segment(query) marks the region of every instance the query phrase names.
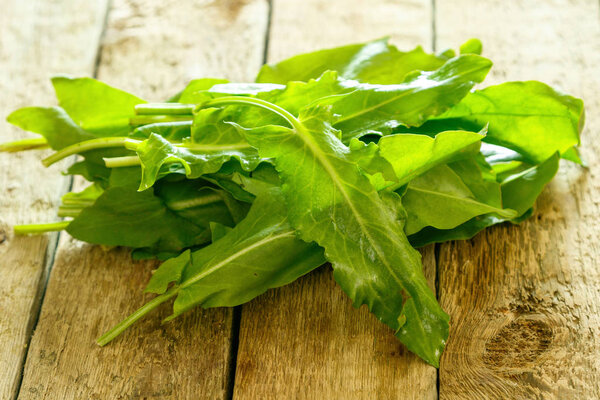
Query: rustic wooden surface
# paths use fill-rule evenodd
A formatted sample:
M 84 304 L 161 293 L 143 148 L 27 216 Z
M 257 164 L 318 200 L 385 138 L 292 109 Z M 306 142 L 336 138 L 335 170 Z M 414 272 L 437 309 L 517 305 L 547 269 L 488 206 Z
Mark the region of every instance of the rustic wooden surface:
M 574 1 L 552 0 L 540 2 L 496 1 L 481 2 L 437 0 L 437 39 L 440 47 L 453 45 L 473 36 L 479 36 L 484 42 L 484 54 L 496 61 L 489 81 L 539 79 L 584 99 L 587 111 L 586 129 L 582 137 L 582 154 L 591 167 L 587 171 L 564 161 L 558 175 L 538 201 L 538 210 L 533 218 L 519 226 L 504 226 L 488 230 L 470 241 L 445 244 L 441 248 L 439 261 L 439 291 L 442 307 L 450 313 L 453 323 L 440 371 L 440 399 L 476 398 L 481 399 L 513 398 L 518 399 L 600 399 L 600 247 L 600 214 L 598 168 L 600 164 L 600 145 L 598 141 L 600 94 L 600 13 L 597 1 Z
M 495 227 L 471 240 L 425 249 L 424 262 L 431 285 L 435 280 L 442 305 L 452 316 L 451 336 L 439 373 L 404 350 L 391 333 L 364 309 L 355 310 L 333 281 L 327 266 L 287 287 L 272 291 L 242 307 L 238 333 L 232 310 L 195 311 L 162 327 L 159 322 L 168 307 L 146 319 L 103 350 L 94 345 L 95 337 L 145 301 L 140 294 L 155 263 L 132 262 L 124 250 L 106 251 L 74 241 L 62 235 L 37 324 L 36 319 L 45 279 L 45 260 L 53 260 L 53 246 L 46 237 L 13 238 L 10 225 L 51 218 L 66 181 L 53 171 L 30 166 L 37 158 L 36 154 L 0 155 L 0 313 L 0 399 L 119 399 L 320 398 L 345 399 L 600 398 L 600 329 L 599 214 L 598 144 L 594 144 L 594 130 L 599 126 L 600 86 L 600 12 L 597 1 L 559 0 L 531 2 L 488 0 L 475 3 L 464 0 L 352 1 L 298 0 L 220 0 L 196 2 L 113 0 L 102 40 L 100 35 L 107 6 L 105 2 L 46 1 L 4 2 L 0 24 L 0 110 L 4 115 L 17 106 L 51 102 L 47 78 L 56 72 L 91 75 L 155 101 L 164 98 L 195 76 L 211 76 L 250 80 L 266 55 L 270 62 L 301 52 L 389 35 L 401 47 L 455 47 L 470 36 L 484 40 L 484 52 L 496 62 L 489 82 L 538 78 L 584 98 L 588 112 L 583 155 L 590 165 L 588 171 L 563 163 L 559 175 L 541 197 L 535 218 L 518 227 Z M 22 136 L 5 125 L 0 130 L 3 139 Z M 28 347 L 29 335 L 34 325 L 36 331 Z
M 60 194 L 66 192 L 69 180 L 52 170 L 45 170 L 39 162 L 39 153 L 0 154 L 0 385 L 0 399 L 14 398 L 20 382 L 23 363 L 33 326 L 37 318 L 42 292 L 46 282 L 48 265 L 55 247 L 56 235 L 13 238 L 11 225 L 38 220 L 45 221 L 55 220 L 55 212 Z M 49 78 L 58 72 L 89 76 L 93 72 L 98 43 L 106 10 L 105 1 L 83 2 L 67 0 L 52 5 L 42 1 L 7 0 L 2 2 L 0 17 L 0 114 L 3 118 L 16 108 L 34 103 L 52 103 L 53 96 Z M 16 140 L 27 135 L 3 123 L 0 129 L 1 141 Z

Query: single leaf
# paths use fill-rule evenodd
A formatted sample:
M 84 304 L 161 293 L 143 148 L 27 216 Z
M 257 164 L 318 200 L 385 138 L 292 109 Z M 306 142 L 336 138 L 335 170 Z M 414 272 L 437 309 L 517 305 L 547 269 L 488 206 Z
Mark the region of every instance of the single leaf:
M 354 137 L 359 137 L 370 131 L 395 128 L 400 125 L 419 126 L 428 119 L 443 112 L 460 101 L 475 84 L 483 81 L 491 66 L 491 62 L 483 57 L 469 54 L 450 59 L 436 71 L 416 73 L 406 79 L 403 83 L 392 85 L 361 84 L 346 82 L 345 85 L 354 89 L 354 91 L 338 99 L 328 99 L 321 104 L 333 104 L 333 112 L 339 116 L 334 126 L 343 132 L 343 141 L 348 141 Z
M 403 185 L 429 169 L 441 164 L 478 152 L 480 142 L 485 134 L 485 130 L 479 133 L 464 131 L 445 131 L 437 134 L 434 138 L 425 135 L 407 134 L 400 134 L 385 136 L 378 143 L 381 156 L 387 160 L 393 167 L 398 180 L 399 185 Z
M 24 130 L 33 132 L 41 135 L 45 138 L 52 149 L 59 150 L 72 144 L 86 140 L 93 139 L 93 135 L 87 132 L 77 125 L 61 107 L 26 107 L 16 110 L 7 117 L 8 122 L 19 127 Z
M 387 43 L 388 39 L 384 38 L 362 44 L 358 44 L 329 49 L 298 55 L 275 64 L 265 65 L 261 68 L 256 82 L 268 82 L 286 84 L 290 81 L 306 81 L 316 78 L 328 70 L 338 71 L 342 78 L 356 80 L 361 82 L 379 84 L 401 83 L 407 73 L 416 70 L 433 70 L 438 68 L 446 61 L 445 57 L 425 53 L 420 46 L 408 52 L 401 52 L 395 47 Z
M 433 119 L 439 119 L 442 124 L 481 127 L 489 124 L 488 133 L 484 141 L 509 148 L 520 153 L 534 165 L 546 160 L 556 152 L 571 154 L 573 146 L 579 145 L 579 134 L 583 125 L 583 104 L 581 100 L 558 92 L 541 82 L 528 81 L 526 82 L 509 82 L 493 86 L 471 93 L 452 109 Z
M 107 84 L 91 78 L 72 78 L 64 76 L 52 77 L 52 81 L 60 106 L 65 110 L 75 123 L 85 130 L 97 136 L 120 136 L 125 135 L 130 131 L 129 118 L 135 114 L 134 109 L 137 104 L 146 103 L 142 99 L 123 91 L 112 87 Z
M 357 306 L 364 304 L 380 319 L 396 331 L 396 335 L 408 348 L 433 365 L 437 365 L 448 334 L 448 316 L 440 308 L 423 275 L 419 253 L 410 246 L 398 220 L 400 211 L 381 199 L 366 177 L 361 174 L 356 164 L 349 159 L 349 149 L 339 141 L 339 133 L 329 125 L 331 114 L 326 108 L 319 107 L 302 111 L 298 120 L 288 114 L 288 120 L 293 128 L 258 128 L 245 130 L 249 142 L 258 148 L 261 157 L 274 158 L 279 172 L 291 222 L 302 239 L 315 242 L 324 247 L 327 259 L 332 263 L 336 280 Z M 396 196 L 392 192 L 386 196 Z
M 547 183 L 553 178 L 557 171 L 559 166 L 559 156 L 557 153 L 540 164 L 506 178 L 501 185 L 503 204 L 507 207 L 517 210 L 519 216 L 531 208 Z
M 505 207 L 517 210 L 518 216 L 510 221 L 518 223 L 531 216 L 535 201 L 543 189 L 556 173 L 560 157 L 556 154 L 543 163 L 530 168 L 525 172 L 519 172 L 501 186 L 503 202 Z M 419 247 L 434 243 L 439 243 L 451 240 L 460 240 L 469 239 L 485 228 L 510 220 L 491 214 L 476 217 L 452 229 L 444 230 L 427 227 L 408 238 L 415 247 Z
M 445 165 L 439 165 L 411 181 L 408 185 L 406 192 L 402 198 L 402 202 L 407 212 L 408 217 L 405 229 L 407 235 L 412 235 L 427 226 L 431 226 L 440 229 L 452 229 L 476 216 L 491 213 L 497 214 L 505 218 L 514 218 L 518 214 L 513 210 L 498 208 L 478 201 L 473 194 L 456 173 L 449 167 Z
M 482 51 L 482 44 L 480 40 L 475 38 L 471 38 L 464 43 L 460 46 L 460 54 L 474 54 L 481 55 Z
M 138 193 L 133 187 L 119 186 L 106 189 L 91 206 L 84 208 L 81 212 L 70 224 L 67 230 L 73 237 L 91 243 L 113 246 L 126 246 L 134 248 L 144 248 L 149 253 L 176 252 L 188 247 L 205 243 L 210 240 L 210 222 L 214 221 L 229 225 L 235 224 L 229 208 L 223 197 L 228 197 L 228 193 L 205 187 L 198 181 L 183 181 L 178 183 L 161 182 L 155 193 L 151 190 Z

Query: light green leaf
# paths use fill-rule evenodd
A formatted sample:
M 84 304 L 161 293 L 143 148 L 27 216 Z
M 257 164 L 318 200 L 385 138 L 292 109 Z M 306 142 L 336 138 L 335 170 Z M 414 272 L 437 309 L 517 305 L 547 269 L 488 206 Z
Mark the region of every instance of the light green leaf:
M 33 132 L 43 136 L 54 150 L 58 150 L 78 142 L 95 138 L 94 136 L 75 124 L 66 112 L 61 107 L 27 107 L 16 110 L 7 117 L 8 122 L 19 127 L 24 130 Z
M 555 154 L 537 166 L 532 167 L 524 171 L 515 174 L 506 178 L 501 185 L 503 204 L 507 207 L 517 210 L 519 215 L 523 214 L 534 205 L 535 201 L 540 194 L 547 183 L 553 178 L 557 171 L 559 166 L 559 155 Z
M 478 152 L 480 142 L 485 134 L 485 130 L 479 133 L 464 131 L 447 131 L 436 134 L 435 139 L 425 135 L 407 134 L 400 134 L 385 136 L 378 143 L 381 156 L 387 160 L 393 167 L 398 180 L 398 184 L 402 185 L 435 166 Z
M 546 160 L 556 152 L 572 154 L 571 148 L 579 144 L 579 134 L 583 125 L 583 104 L 581 100 L 558 92 L 541 82 L 529 81 L 527 82 L 508 82 L 471 93 L 452 109 L 433 119 L 439 119 L 441 123 L 454 126 L 459 125 L 468 125 L 481 128 L 489 123 L 488 133 L 484 141 L 509 148 L 520 153 L 534 165 Z
M 342 78 L 356 80 L 361 82 L 379 84 L 388 84 L 402 82 L 406 74 L 415 70 L 433 70 L 438 68 L 446 61 L 445 57 L 425 53 L 420 46 L 408 52 L 401 52 L 395 47 L 387 43 L 388 39 L 384 38 L 362 44 L 358 44 L 329 49 L 298 55 L 278 63 L 263 66 L 257 78 L 257 82 L 269 82 L 286 84 L 290 81 L 306 81 L 316 78 L 328 70 L 338 71 Z
M 233 158 L 239 161 L 243 169 L 250 171 L 254 169 L 261 160 L 256 151 L 237 130 L 236 128 L 224 122 L 228 115 L 226 109 L 208 108 L 199 111 L 195 117 L 191 140 L 185 141 L 181 144 L 173 144 L 161 136 L 152 133 L 150 138 L 138 145 L 136 150 L 142 164 L 142 179 L 139 190 L 144 190 L 152 186 L 160 174 L 162 165 L 173 163 L 179 163 L 184 167 L 186 176 L 192 180 L 203 175 L 217 172 L 223 164 Z
M 460 46 L 460 54 L 474 54 L 481 55 L 482 51 L 482 44 L 480 40 L 475 38 L 471 38 L 464 43 Z
M 497 179 L 496 171 L 489 165 L 481 154 L 475 154 L 470 157 L 451 162 L 448 165 L 460 178 L 473 194 L 478 201 L 498 208 L 502 208 L 501 186 Z
M 196 103 L 201 102 L 205 100 L 205 96 L 203 93 L 215 85 L 220 84 L 224 84 L 228 83 L 228 80 L 222 79 L 210 78 L 194 79 L 176 96 L 171 100 L 181 103 Z M 196 101 L 200 99 L 202 101 Z
M 431 226 L 440 229 L 451 229 L 479 215 L 491 213 L 497 214 L 505 218 L 514 218 L 518 214 L 513 210 L 498 208 L 478 201 L 472 192 L 452 169 L 444 164 L 431 169 L 424 174 L 416 178 L 409 183 L 406 192 L 402 198 L 402 203 L 407 211 L 408 217 L 405 229 L 407 235 L 412 235 L 427 226 Z
M 123 91 L 112 87 L 107 84 L 91 78 L 72 78 L 64 76 L 59 76 L 52 79 L 53 84 L 60 106 L 65 110 L 75 123 L 85 130 L 98 136 L 120 136 L 125 135 L 130 131 L 129 118 L 135 114 L 135 105 L 146 102 L 142 99 Z
M 536 199 L 557 171 L 560 157 L 556 154 L 540 165 L 532 167 L 524 172 L 519 172 L 507 180 L 501 187 L 503 203 L 505 207 L 517 210 L 517 217 L 512 220 L 492 214 L 478 216 L 452 229 L 444 230 L 428 227 L 409 237 L 412 244 L 417 247 L 453 240 L 462 240 L 471 238 L 482 230 L 490 226 L 510 220 L 516 223 L 520 222 L 532 215 L 532 209 Z

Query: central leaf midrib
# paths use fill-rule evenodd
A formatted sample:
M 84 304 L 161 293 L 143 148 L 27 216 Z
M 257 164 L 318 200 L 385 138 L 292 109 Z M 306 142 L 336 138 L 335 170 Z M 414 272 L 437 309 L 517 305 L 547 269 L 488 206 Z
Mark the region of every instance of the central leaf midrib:
M 505 213 L 509 210 L 495 207 L 478 201 L 467 197 L 458 197 L 458 196 L 446 193 L 434 191 L 412 186 L 412 188 L 409 184 L 408 190 L 416 191 L 436 196 L 442 197 L 473 204 L 486 207 L 492 210 L 494 210 L 500 213 Z
M 342 194 L 345 200 L 349 206 L 359 225 L 362 231 L 384 265 L 390 274 L 400 286 L 404 288 L 402 282 L 396 274 L 387 260 L 379 247 L 371 236 L 361 216 L 346 192 L 338 176 L 330 162 L 326 159 L 312 139 L 303 129 L 296 129 L 298 135 L 311 151 L 315 157 L 328 173 L 334 184 Z M 303 127 L 305 125 L 299 125 Z
M 355 113 L 339 119 L 334 124 L 338 124 L 345 121 L 350 120 L 354 118 L 365 114 L 371 112 L 376 109 L 382 107 L 403 97 L 415 91 L 409 89 L 419 89 L 417 88 L 409 88 L 404 92 L 399 95 L 370 107 L 361 109 L 361 111 Z M 462 75 L 467 75 L 482 69 L 482 66 L 477 68 L 468 70 Z M 439 84 L 434 87 L 439 87 Z M 432 89 L 429 87 L 425 89 Z
M 196 275 L 184 282 L 179 286 L 179 290 L 184 289 L 194 284 L 205 277 L 213 273 L 218 270 L 232 261 L 249 252 L 263 245 L 285 237 L 294 237 L 294 231 L 288 231 L 283 233 L 267 237 L 256 242 L 249 246 L 245 247 L 241 250 L 221 261 L 209 269 L 203 272 Z
M 233 150 L 249 148 L 253 147 L 246 143 L 239 143 L 241 144 L 223 145 L 204 145 L 188 144 L 184 144 L 180 146 L 175 146 L 182 148 L 194 151 L 199 150 L 210 151 L 229 150 Z

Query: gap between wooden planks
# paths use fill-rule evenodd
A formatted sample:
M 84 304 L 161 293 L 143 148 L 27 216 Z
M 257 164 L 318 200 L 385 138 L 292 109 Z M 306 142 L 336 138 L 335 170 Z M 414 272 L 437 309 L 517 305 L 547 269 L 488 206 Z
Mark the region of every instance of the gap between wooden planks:
M 228 388 L 232 309 L 196 310 L 176 321 L 161 327 L 160 322 L 168 313 L 167 306 L 152 315 L 105 348 L 96 346 L 94 338 L 144 303 L 143 289 L 157 263 L 151 262 L 132 262 L 128 251 L 120 249 L 105 252 L 100 247 L 87 245 L 64 237 L 60 244 L 37 326 L 28 355 L 19 399 L 117 399 L 121 398 L 222 399 L 227 396 Z M 237 81 L 251 80 L 262 63 L 268 9 L 265 0 L 198 2 L 176 2 L 129 0 L 112 0 L 98 71 L 98 78 L 151 100 L 160 101 L 171 96 L 192 78 L 209 76 L 224 77 Z
M 484 54 L 496 62 L 488 81 L 495 83 L 508 80 L 538 79 L 584 99 L 587 112 L 587 127 L 582 136 L 582 155 L 590 166 L 589 171 L 563 161 L 558 174 L 537 202 L 537 211 L 533 218 L 518 226 L 506 225 L 487 230 L 471 241 L 442 244 L 438 262 L 440 299 L 442 307 L 451 314 L 452 322 L 450 336 L 440 369 L 440 399 L 499 399 L 585 399 L 600 398 L 600 274 L 599 270 L 600 208 L 597 197 L 600 192 L 598 174 L 600 147 L 598 140 L 600 95 L 600 28 L 598 0 L 525 2 L 492 0 L 484 2 L 437 0 L 437 41 L 442 46 L 453 46 L 475 35 L 483 40 Z
M 51 170 L 44 169 L 40 162 L 40 151 L 15 154 L 0 154 L 0 309 L 0 399 L 11 399 L 15 397 L 20 383 L 23 364 L 32 329 L 35 323 L 47 275 L 47 266 L 53 257 L 57 234 L 31 237 L 13 237 L 12 225 L 56 220 L 55 211 L 60 195 L 66 191 L 70 180 Z M 4 118 L 16 108 L 33 104 L 52 104 L 53 100 L 50 77 L 58 73 L 82 74 L 89 75 L 93 73 L 98 45 L 107 6 L 105 1 L 84 3 L 68 0 L 57 2 L 7 0 L 2 2 L 0 17 L 0 116 L 0 142 L 33 136 L 23 133 L 4 122 Z

